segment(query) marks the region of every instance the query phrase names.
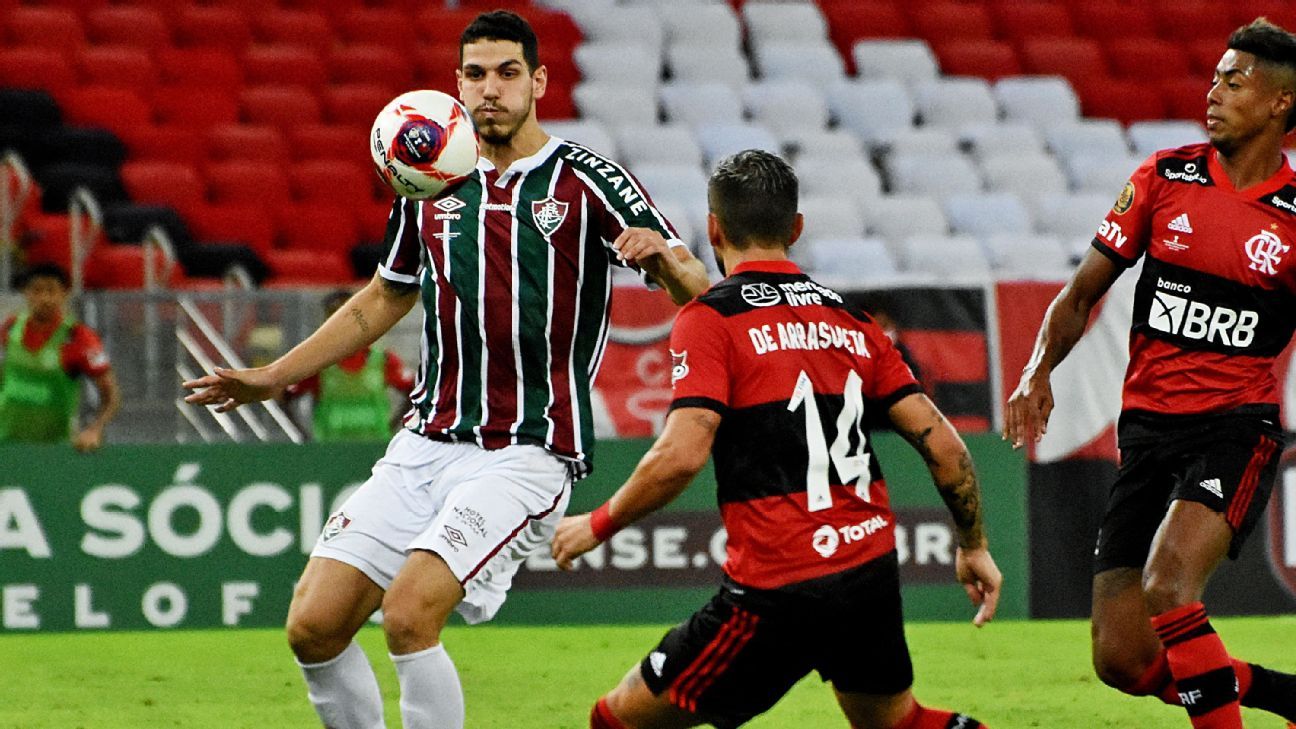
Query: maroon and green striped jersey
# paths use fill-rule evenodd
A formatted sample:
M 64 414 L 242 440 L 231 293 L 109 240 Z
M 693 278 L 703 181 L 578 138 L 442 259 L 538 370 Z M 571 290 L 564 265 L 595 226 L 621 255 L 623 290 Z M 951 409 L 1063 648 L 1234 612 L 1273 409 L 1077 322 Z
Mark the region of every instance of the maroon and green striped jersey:
M 502 174 L 483 158 L 475 174 L 450 194 L 429 201 L 397 200 L 387 227 L 387 252 L 379 267 L 380 275 L 394 282 L 420 285 L 424 316 L 419 369 L 405 426 L 430 438 L 476 443 L 487 450 L 520 443 L 539 445 L 576 463 L 579 474 L 589 472 L 594 442 L 590 392 L 606 344 L 612 291 L 612 266 L 621 264 L 610 244 L 629 227 L 655 229 L 675 246 L 683 243 L 637 181 L 619 165 L 581 145 L 553 138 L 535 155 L 517 161 Z

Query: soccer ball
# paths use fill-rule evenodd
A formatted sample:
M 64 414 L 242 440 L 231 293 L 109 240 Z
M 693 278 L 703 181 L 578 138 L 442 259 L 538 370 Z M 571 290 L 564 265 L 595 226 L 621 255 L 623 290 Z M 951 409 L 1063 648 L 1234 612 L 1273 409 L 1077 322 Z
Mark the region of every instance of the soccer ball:
M 479 156 L 478 143 L 471 120 L 462 105 L 449 95 L 434 90 L 418 90 L 402 94 L 386 105 L 378 115 L 372 127 L 370 150 L 377 174 L 399 195 L 415 199 L 430 198 L 460 182 L 473 172 Z

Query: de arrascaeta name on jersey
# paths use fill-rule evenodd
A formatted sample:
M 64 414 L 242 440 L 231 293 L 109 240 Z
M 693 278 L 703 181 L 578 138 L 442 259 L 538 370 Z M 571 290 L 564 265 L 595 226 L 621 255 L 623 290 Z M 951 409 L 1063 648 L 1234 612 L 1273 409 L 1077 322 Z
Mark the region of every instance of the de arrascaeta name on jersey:
M 863 332 L 822 321 L 788 321 L 748 328 L 749 338 L 757 355 L 780 350 L 814 350 L 842 349 L 859 356 L 871 358 Z

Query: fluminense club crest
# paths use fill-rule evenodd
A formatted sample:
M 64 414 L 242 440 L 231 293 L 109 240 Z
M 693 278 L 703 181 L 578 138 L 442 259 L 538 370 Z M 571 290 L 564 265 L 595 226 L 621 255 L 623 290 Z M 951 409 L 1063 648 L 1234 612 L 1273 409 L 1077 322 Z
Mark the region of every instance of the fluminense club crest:
M 568 203 L 559 201 L 552 197 L 532 202 L 532 213 L 536 226 L 546 238 L 550 237 L 561 225 L 564 221 L 569 207 Z

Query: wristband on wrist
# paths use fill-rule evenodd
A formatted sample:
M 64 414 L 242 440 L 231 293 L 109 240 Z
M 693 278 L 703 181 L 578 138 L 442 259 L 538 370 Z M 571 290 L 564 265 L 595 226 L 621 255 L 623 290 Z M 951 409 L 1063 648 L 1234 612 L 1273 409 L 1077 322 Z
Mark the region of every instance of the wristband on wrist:
M 605 502 L 591 513 L 590 520 L 590 525 L 594 536 L 600 542 L 604 542 L 611 538 L 621 528 L 610 517 L 608 502 Z

